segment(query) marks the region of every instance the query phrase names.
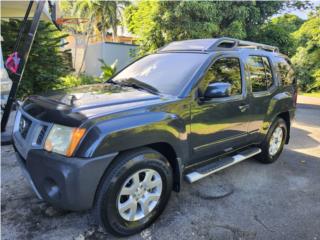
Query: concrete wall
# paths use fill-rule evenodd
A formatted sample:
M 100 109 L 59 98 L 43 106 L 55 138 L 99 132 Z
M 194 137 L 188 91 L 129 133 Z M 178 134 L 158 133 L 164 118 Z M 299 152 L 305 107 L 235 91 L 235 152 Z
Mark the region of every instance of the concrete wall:
M 136 45 L 127 44 L 119 43 L 114 43 L 108 42 L 106 43 L 102 43 L 90 44 L 88 48 L 87 53 L 85 60 L 84 70 L 86 74 L 94 76 L 100 76 L 101 72 L 99 59 L 103 59 L 105 63 L 110 65 L 117 61 L 117 69 L 118 71 L 133 61 L 135 52 L 137 47 Z

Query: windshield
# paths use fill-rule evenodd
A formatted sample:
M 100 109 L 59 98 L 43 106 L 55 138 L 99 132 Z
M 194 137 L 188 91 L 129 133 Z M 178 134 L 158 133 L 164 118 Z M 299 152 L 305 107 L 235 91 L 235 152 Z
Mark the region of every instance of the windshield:
M 181 91 L 189 80 L 192 78 L 196 71 L 207 58 L 207 54 L 185 53 L 163 53 L 159 54 L 155 54 L 146 56 L 130 65 L 124 69 L 111 80 L 117 83 L 125 82 L 131 79 L 145 83 L 147 85 L 151 86 L 159 92 L 166 94 L 178 96 Z

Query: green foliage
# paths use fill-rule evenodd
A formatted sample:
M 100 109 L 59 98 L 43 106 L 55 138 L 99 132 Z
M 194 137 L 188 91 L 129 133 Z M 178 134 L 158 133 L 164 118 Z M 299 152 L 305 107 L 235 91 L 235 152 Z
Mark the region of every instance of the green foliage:
M 140 55 L 151 52 L 171 41 L 195 38 L 209 38 L 223 36 L 252 40 L 258 35 L 261 25 L 270 17 L 291 2 L 275 1 L 271 2 L 255 1 L 203 1 L 199 2 L 193 1 L 178 1 L 174 2 L 160 1 L 139 1 L 132 5 L 127 7 L 125 11 L 126 25 L 131 32 L 138 36 L 138 42 L 140 45 Z
M 272 18 L 270 22 L 275 25 L 280 25 L 284 28 L 290 33 L 291 33 L 299 29 L 302 24 L 303 24 L 304 20 L 303 20 L 297 16 L 292 14 L 285 14 L 283 15 L 278 17 Z
M 203 1 L 199 2 L 191 1 L 148 1 L 140 0 L 129 6 L 125 10 L 125 14 L 126 24 L 130 32 L 134 33 L 138 38 L 138 43 L 140 47 L 139 55 L 153 52 L 160 47 L 172 41 L 196 38 L 208 38 L 226 36 L 260 42 L 272 45 L 278 46 L 281 52 L 293 57 L 293 61 L 296 67 L 301 88 L 306 91 L 311 91 L 319 89 L 319 67 L 320 62 L 319 49 L 319 12 L 306 22 L 294 15 L 288 14 L 278 17 L 270 19 L 270 17 L 287 7 L 292 8 L 308 8 L 312 6 L 312 3 L 305 1 Z
M 320 91 L 320 26 L 320 10 L 319 10 L 311 16 L 309 18 L 300 28 L 300 29 L 293 33 L 293 37 L 297 42 L 298 46 L 296 54 L 292 57 L 292 61 L 296 67 L 296 71 L 298 78 L 299 85 L 302 90 L 307 92 Z
M 114 75 L 116 73 L 117 69 L 116 67 L 117 61 L 116 61 L 111 65 L 106 64 L 102 59 L 98 60 L 102 63 L 101 68 L 102 72 L 100 77 L 95 77 L 84 74 L 77 75 L 75 74 L 70 74 L 66 76 L 60 78 L 59 84 L 54 87 L 54 89 L 60 89 L 76 87 L 83 85 L 95 84 L 104 82 Z
M 74 74 L 71 74 L 60 78 L 59 84 L 54 87 L 53 89 L 59 89 L 70 88 L 79 86 L 84 85 L 94 84 L 103 82 L 103 80 L 99 78 L 91 76 L 85 74 L 81 74 L 78 76 Z
M 281 52 L 289 56 L 291 56 L 295 53 L 296 49 L 296 45 L 295 40 L 292 35 L 293 32 L 297 31 L 302 24 L 303 24 L 303 20 L 295 15 L 290 14 L 286 14 L 278 17 L 273 18 L 266 23 L 262 25 L 261 29 L 259 33 L 256 37 L 256 41 L 259 42 L 279 47 Z
M 159 7 L 157 2 L 143 1 L 137 4 L 137 6 L 131 5 L 125 9 L 125 15 L 126 23 L 128 30 L 134 34 L 139 37 L 138 43 L 140 44 L 140 48 L 141 52 L 146 53 L 144 52 L 152 51 L 156 49 L 163 44 L 163 42 L 160 31 L 158 30 L 160 26 L 154 19 L 158 12 Z
M 107 80 L 114 75 L 117 71 L 116 64 L 117 64 L 117 60 L 111 65 L 106 64 L 103 59 L 99 59 L 99 60 L 101 63 L 102 64 L 100 68 L 101 68 L 102 72 L 101 77 L 102 79 Z
M 64 44 L 62 40 L 67 36 L 58 30 L 56 28 L 53 24 L 49 23 L 40 22 L 39 26 L 29 57 L 25 70 L 22 81 L 19 88 L 18 95 L 20 97 L 24 97 L 28 95 L 44 92 L 51 89 L 60 84 L 59 78 L 67 74 L 71 71 L 71 55 L 69 51 L 62 51 L 61 48 Z M 5 40 L 1 43 L 5 59 L 11 52 L 12 54 L 19 30 L 21 22 L 20 20 L 11 20 L 9 21 L 1 21 L 1 34 Z
M 128 5 L 128 2 L 124 1 L 116 1 L 94 0 L 83 0 L 79 1 L 60 1 L 60 7 L 65 15 L 81 17 L 82 18 L 89 18 L 93 17 L 94 21 L 95 30 L 106 36 L 106 31 L 108 28 L 112 28 L 112 33 L 115 38 L 117 35 L 117 26 L 121 24 L 122 20 L 122 10 L 125 5 Z M 75 30 L 81 32 L 86 32 L 78 26 L 74 26 Z

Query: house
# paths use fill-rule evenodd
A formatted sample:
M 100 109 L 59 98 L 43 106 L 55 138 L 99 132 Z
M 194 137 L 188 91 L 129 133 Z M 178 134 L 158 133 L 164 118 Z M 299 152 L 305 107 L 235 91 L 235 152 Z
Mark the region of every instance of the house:
M 126 66 L 134 60 L 136 56 L 137 46 L 135 43 L 135 38 L 127 32 L 125 28 L 119 27 L 118 31 L 119 35 L 113 40 L 111 33 L 107 33 L 103 40 L 100 34 L 90 36 L 87 48 L 86 41 L 86 36 L 82 34 L 71 34 L 65 40 L 69 43 L 64 47 L 71 50 L 73 61 L 73 67 L 77 73 L 81 67 L 81 72 L 94 76 L 101 76 L 101 63 L 98 59 L 102 59 L 106 64 L 110 65 L 116 62 L 117 71 Z M 86 50 L 86 54 L 84 58 L 84 56 Z

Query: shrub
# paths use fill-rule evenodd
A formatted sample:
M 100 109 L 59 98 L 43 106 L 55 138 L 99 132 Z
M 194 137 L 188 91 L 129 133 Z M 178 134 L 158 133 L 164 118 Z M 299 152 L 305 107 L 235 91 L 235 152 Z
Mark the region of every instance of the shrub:
M 102 72 L 101 76 L 99 77 L 105 80 L 107 80 L 114 75 L 117 71 L 116 64 L 117 66 L 117 60 L 111 65 L 106 64 L 103 59 L 99 59 L 99 60 L 102 64 L 101 68 Z
M 65 45 L 63 41 L 67 35 L 57 29 L 53 24 L 46 22 L 40 22 L 39 26 L 29 57 L 25 70 L 18 92 L 18 97 L 24 97 L 30 95 L 48 91 L 48 90 L 56 88 L 60 84 L 60 77 L 67 75 L 72 71 L 70 50 L 62 51 L 61 47 Z M 21 20 L 12 20 L 9 21 L 1 20 L 1 34 L 5 40 L 1 42 L 4 58 L 5 58 L 14 51 L 14 47 L 19 31 Z M 29 29 L 31 22 L 28 22 L 26 29 Z M 23 46 L 24 37 L 21 42 L 21 46 Z M 25 32 L 23 36 L 27 36 Z
M 84 85 L 99 83 L 103 82 L 103 80 L 99 78 L 90 76 L 85 74 L 81 74 L 78 76 L 74 74 L 71 74 L 60 78 L 59 80 L 60 80 L 59 84 L 54 87 L 54 89 L 59 89 L 75 87 L 79 86 Z

